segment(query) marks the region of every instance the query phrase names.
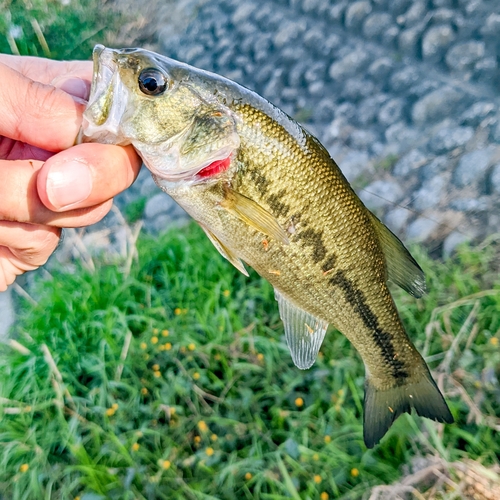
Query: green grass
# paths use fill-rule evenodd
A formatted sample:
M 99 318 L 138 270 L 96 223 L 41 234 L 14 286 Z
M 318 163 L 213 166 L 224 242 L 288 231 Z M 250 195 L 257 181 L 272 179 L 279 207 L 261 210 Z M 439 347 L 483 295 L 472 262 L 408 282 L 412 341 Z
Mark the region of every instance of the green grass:
M 0 52 L 21 55 L 41 56 L 56 59 L 89 59 L 95 44 L 105 42 L 107 34 L 117 31 L 122 19 L 116 12 L 112 12 L 108 3 L 100 0 L 70 0 L 66 1 L 56 0 L 4 0 L 0 5 Z
M 95 261 L 95 273 L 78 266 L 71 272 L 54 271 L 50 280 L 38 280 L 32 294 L 37 304 L 26 301 L 15 333 L 18 344 L 0 346 L 0 490 L 8 499 L 168 499 L 175 498 L 318 499 L 323 492 L 331 498 L 361 498 L 374 485 L 394 482 L 415 456 L 437 455 L 449 462 L 467 457 L 489 465 L 499 462 L 500 446 L 494 428 L 500 417 L 499 393 L 500 283 L 492 265 L 498 261 L 498 249 L 493 243 L 475 251 L 464 247 L 448 265 L 433 262 L 417 251 L 428 275 L 430 293 L 419 302 L 398 291 L 398 305 L 408 331 L 421 351 L 425 350 L 433 368 L 441 366 L 445 391 L 457 423 L 445 426 L 403 415 L 378 447 L 367 451 L 362 442 L 362 407 L 364 371 L 361 360 L 342 335 L 329 331 L 317 363 L 308 371 L 295 369 L 283 340 L 283 332 L 271 286 L 254 273 L 247 279 L 222 259 L 195 225 L 181 231 L 177 229 L 155 238 L 140 235 L 137 260 L 128 275 L 118 266 Z M 456 355 L 445 357 L 452 344 Z M 473 399 L 473 411 L 465 395 Z

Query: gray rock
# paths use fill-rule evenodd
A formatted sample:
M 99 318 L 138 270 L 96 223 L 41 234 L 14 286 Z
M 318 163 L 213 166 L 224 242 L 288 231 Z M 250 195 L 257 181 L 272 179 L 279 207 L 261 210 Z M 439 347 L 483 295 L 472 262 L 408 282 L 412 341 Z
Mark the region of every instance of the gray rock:
M 285 46 L 289 46 L 296 40 L 301 37 L 302 33 L 306 31 L 307 26 L 304 20 L 296 20 L 292 21 L 288 20 L 282 22 L 281 25 L 276 33 L 273 38 L 273 41 L 276 48 L 281 48 Z
M 413 149 L 399 160 L 395 165 L 393 169 L 393 174 L 397 177 L 405 177 L 415 172 L 419 168 L 427 162 L 427 158 L 421 151 L 417 149 Z
M 330 66 L 329 73 L 330 77 L 335 81 L 342 81 L 349 77 L 353 76 L 360 71 L 367 67 L 370 61 L 370 55 L 364 50 L 357 49 L 349 53 L 340 60 L 334 63 Z
M 406 238 L 413 241 L 418 242 L 423 242 L 429 239 L 439 226 L 439 222 L 436 220 L 424 217 L 420 217 L 408 225 L 406 233 Z
M 344 119 L 348 121 L 352 121 L 357 113 L 357 108 L 352 103 L 348 102 L 344 102 L 336 107 L 335 112 L 335 120 L 340 118 Z
M 443 243 L 443 257 L 447 258 L 451 256 L 457 248 L 457 247 L 463 243 L 470 241 L 470 236 L 455 230 L 448 235 L 445 239 Z
M 421 76 L 418 70 L 413 66 L 407 66 L 401 70 L 396 72 L 391 76 L 390 81 L 390 86 L 392 90 L 396 93 L 406 93 L 410 87 L 421 80 Z
M 406 226 L 408 220 L 413 213 L 412 211 L 407 209 L 403 207 L 396 207 L 388 212 L 384 219 L 384 221 L 388 228 L 392 231 L 397 234 L 401 234 Z
M 407 151 L 415 142 L 418 139 L 419 135 L 418 131 L 411 127 L 408 127 L 406 123 L 402 122 L 398 122 L 388 127 L 385 133 L 386 140 L 393 148 L 394 152 L 398 152 L 395 154 L 401 154 Z
M 485 148 L 473 151 L 465 154 L 461 157 L 457 166 L 453 174 L 453 182 L 457 187 L 462 188 L 477 182 L 482 179 L 491 162 L 494 151 L 493 147 L 490 146 Z
M 440 25 L 451 24 L 455 26 L 462 23 L 463 19 L 455 10 L 444 8 L 440 8 L 432 13 L 432 19 L 431 17 L 432 24 L 436 25 Z
M 390 27 L 383 33 L 381 42 L 383 47 L 387 50 L 387 49 L 396 48 L 397 43 L 400 33 L 400 29 L 395 25 Z
M 449 68 L 454 71 L 459 72 L 467 71 L 473 68 L 476 62 L 483 58 L 485 54 L 485 44 L 481 41 L 469 41 L 467 42 L 460 43 L 449 49 L 446 55 L 446 62 Z
M 315 108 L 313 113 L 313 117 L 314 121 L 323 123 L 330 122 L 333 120 L 336 108 L 336 104 L 332 98 L 327 97 L 320 100 L 318 104 Z
M 500 195 L 500 164 L 498 164 L 493 167 L 490 179 L 490 184 L 492 193 L 499 195 Z
M 371 130 L 358 130 L 353 131 L 349 136 L 348 145 L 352 148 L 356 150 L 366 150 L 370 149 L 373 144 L 377 142 L 378 136 Z
M 362 1 L 356 1 L 350 4 L 345 13 L 345 18 L 344 22 L 347 29 L 356 30 L 360 28 L 363 22 L 370 13 L 371 13 L 372 7 L 369 1 L 360 0 Z
M 256 9 L 258 5 L 251 2 L 244 2 L 240 4 L 231 17 L 232 23 L 236 26 L 245 21 L 248 21 L 253 13 Z
M 466 126 L 460 126 L 458 127 L 446 127 L 441 129 L 433 136 L 429 142 L 429 150 L 434 153 L 439 155 L 450 151 L 458 147 L 462 147 L 474 136 L 474 131 L 472 127 Z
M 444 54 L 455 38 L 455 33 L 450 25 L 442 25 L 440 26 L 434 26 L 428 29 L 426 33 L 424 34 L 422 42 L 422 55 L 424 60 L 431 62 L 437 62 L 441 60 Z
M 323 82 L 325 78 L 326 74 L 326 66 L 325 62 L 321 61 L 317 61 L 309 65 L 304 74 L 304 78 L 307 83 L 310 83 L 319 81 Z
M 438 156 L 428 163 L 422 166 L 419 171 L 419 175 L 420 179 L 424 182 L 430 181 L 434 177 L 447 171 L 449 164 L 449 160 L 447 156 Z
M 352 182 L 362 174 L 368 169 L 370 165 L 369 161 L 369 157 L 367 153 L 362 151 L 350 151 L 340 160 L 339 166 L 345 176 L 349 182 Z
M 446 7 L 446 8 L 450 8 L 454 6 L 453 4 L 453 0 L 433 0 L 432 3 L 435 8 Z
M 15 317 L 13 305 L 11 295 L 11 289 L 9 288 L 4 292 L 0 292 L 0 312 L 1 316 L 0 327 L 0 342 L 6 341 L 10 327 L 13 325 Z
M 480 60 L 475 64 L 474 69 L 474 78 L 481 81 L 491 84 L 494 84 L 498 76 L 498 63 L 496 57 L 486 57 Z
M 345 81 L 343 89 L 341 93 L 341 97 L 346 100 L 356 103 L 361 100 L 369 96 L 374 94 L 375 86 L 372 81 L 358 78 L 350 78 Z
M 363 34 L 365 37 L 380 40 L 385 32 L 390 28 L 393 23 L 392 16 L 387 13 L 376 12 L 367 16 L 363 24 Z
M 414 26 L 422 21 L 425 17 L 428 11 L 428 7 L 424 1 L 418 0 L 413 3 L 404 15 L 399 16 L 397 20 L 399 24 L 404 25 L 406 29 Z
M 338 23 L 342 22 L 346 8 L 348 4 L 348 0 L 344 0 L 346 1 L 337 2 L 333 4 L 330 8 L 327 13 L 328 18 L 334 23 Z
M 420 189 L 413 194 L 413 206 L 416 210 L 421 211 L 436 207 L 440 204 L 441 199 L 446 190 L 447 183 L 447 179 L 445 175 L 438 175 L 438 176 L 431 178 L 422 185 Z
M 461 115 L 460 120 L 461 124 L 469 125 L 475 127 L 479 126 L 482 121 L 489 116 L 493 115 L 496 111 L 496 107 L 494 103 L 485 101 L 480 101 L 475 103 Z
M 386 127 L 398 122 L 403 119 L 403 115 L 405 104 L 405 100 L 401 98 L 395 98 L 390 100 L 381 107 L 378 116 L 378 121 L 382 126 Z
M 379 82 L 384 82 L 392 71 L 394 67 L 394 61 L 387 57 L 383 57 L 375 60 L 369 67 L 367 73 L 374 81 Z
M 387 3 L 387 7 L 391 13 L 395 16 L 403 14 L 411 5 L 413 0 L 389 0 Z
M 498 34 L 500 33 L 500 13 L 491 13 L 487 18 L 485 23 L 481 30 L 481 34 L 484 36 L 489 36 L 493 37 L 498 38 Z
M 385 94 L 376 94 L 363 100 L 359 104 L 355 109 L 355 115 L 359 124 L 364 127 L 374 122 L 379 112 L 382 105 L 388 100 L 388 96 Z
M 489 209 L 488 198 L 486 197 L 481 197 L 479 198 L 462 198 L 456 199 L 450 202 L 450 207 L 454 210 L 461 212 L 484 212 Z
M 360 191 L 359 196 L 367 208 L 371 210 L 378 210 L 394 204 L 403 196 L 403 190 L 397 182 L 388 180 L 377 180 L 368 185 L 367 187 Z
M 457 106 L 464 98 L 464 94 L 448 86 L 431 92 L 422 98 L 414 104 L 412 112 L 412 118 L 415 124 L 422 126 L 430 122 L 435 122 L 442 118 L 450 115 L 455 111 Z
M 412 57 L 416 57 L 419 51 L 421 39 L 426 26 L 423 22 L 408 29 L 404 29 L 400 34 L 398 40 L 398 46 L 402 53 L 408 55 Z

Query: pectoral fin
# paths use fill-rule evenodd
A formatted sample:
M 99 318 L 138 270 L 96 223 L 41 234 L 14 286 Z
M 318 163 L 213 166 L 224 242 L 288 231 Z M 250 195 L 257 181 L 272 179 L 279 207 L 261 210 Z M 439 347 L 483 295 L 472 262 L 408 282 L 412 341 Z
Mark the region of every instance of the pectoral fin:
M 201 224 L 200 226 L 208 237 L 215 247 L 223 257 L 229 261 L 235 267 L 246 276 L 248 277 L 249 275 L 242 261 L 236 256 L 225 246 L 220 241 L 211 231 Z
M 278 302 L 279 308 L 280 316 L 284 324 L 285 336 L 294 364 L 301 369 L 307 369 L 311 367 L 315 361 L 327 330 L 328 323 L 319 319 L 297 307 L 290 302 L 279 292 L 275 289 L 275 297 Z
M 229 212 L 237 217 L 247 224 L 275 240 L 284 244 L 288 244 L 289 242 L 286 231 L 281 226 L 274 216 L 256 202 L 237 192 L 227 186 L 225 199 L 219 204 Z
M 426 291 L 426 283 L 423 271 L 400 240 L 374 215 L 369 213 L 380 241 L 385 258 L 388 272 L 388 278 L 393 282 L 412 295 L 418 298 L 422 296 Z

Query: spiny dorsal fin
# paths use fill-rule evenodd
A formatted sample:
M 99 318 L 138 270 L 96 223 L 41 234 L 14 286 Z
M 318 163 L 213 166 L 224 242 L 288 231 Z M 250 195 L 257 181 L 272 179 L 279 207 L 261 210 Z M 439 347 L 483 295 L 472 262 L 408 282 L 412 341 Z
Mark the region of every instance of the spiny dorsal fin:
M 225 209 L 249 225 L 268 236 L 284 244 L 289 244 L 287 233 L 281 226 L 274 216 L 256 202 L 237 192 L 226 186 L 226 194 L 225 199 L 219 204 Z
M 426 286 L 425 277 L 423 271 L 415 260 L 399 239 L 375 216 L 370 211 L 369 214 L 373 222 L 381 244 L 385 258 L 388 272 L 388 278 L 393 282 L 412 295 L 418 298 L 422 296 L 426 291 Z
M 395 386 L 384 391 L 377 390 L 372 383 L 367 373 L 365 384 L 364 413 L 364 437 L 365 445 L 370 448 L 377 444 L 386 433 L 394 421 L 403 413 L 410 413 L 413 407 L 419 416 L 429 418 L 439 422 L 453 423 L 454 419 L 442 395 L 427 369 L 418 380 L 411 378 L 407 383 Z
M 300 369 L 308 369 L 314 364 L 328 327 L 328 323 L 319 319 L 294 305 L 285 298 L 280 292 L 275 289 L 275 297 L 278 302 L 279 308 L 280 316 L 284 324 L 285 336 L 294 364 Z
M 209 229 L 204 226 L 205 225 L 200 224 L 200 226 L 208 237 L 215 247 L 223 257 L 229 261 L 235 267 L 246 276 L 248 277 L 249 275 L 244 265 L 240 259 L 236 256 L 224 245 L 220 241 Z

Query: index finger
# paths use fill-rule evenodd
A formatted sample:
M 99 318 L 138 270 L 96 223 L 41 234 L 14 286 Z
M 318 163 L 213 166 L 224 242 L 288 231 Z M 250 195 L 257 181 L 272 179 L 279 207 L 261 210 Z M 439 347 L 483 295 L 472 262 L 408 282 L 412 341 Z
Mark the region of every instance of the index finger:
M 45 84 L 50 84 L 57 78 L 65 75 L 69 75 L 81 78 L 90 82 L 92 78 L 93 65 L 91 61 L 58 61 L 44 58 L 27 56 L 17 56 L 6 54 L 0 54 L 0 63 L 4 64 L 24 75 L 32 80 Z
M 0 135 L 24 142 L 49 151 L 58 152 L 73 145 L 81 124 L 82 116 L 85 105 L 84 101 L 74 97 L 60 89 L 33 80 L 4 64 L 0 63 L 0 79 L 2 86 L 0 93 L 0 107 L 2 114 L 0 121 Z

